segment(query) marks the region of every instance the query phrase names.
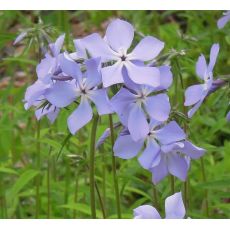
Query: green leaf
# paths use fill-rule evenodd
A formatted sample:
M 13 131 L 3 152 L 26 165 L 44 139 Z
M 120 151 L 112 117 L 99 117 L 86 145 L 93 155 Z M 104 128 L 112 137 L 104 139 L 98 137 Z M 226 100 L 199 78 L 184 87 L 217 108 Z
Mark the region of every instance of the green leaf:
M 13 184 L 11 191 L 10 189 L 9 197 L 14 198 L 28 183 L 37 175 L 38 175 L 39 172 L 35 170 L 30 169 L 30 170 L 25 171 L 18 179 L 14 185 Z
M 2 167 L 0 167 L 0 173 L 2 173 L 13 174 L 18 175 L 18 172 L 13 169 Z

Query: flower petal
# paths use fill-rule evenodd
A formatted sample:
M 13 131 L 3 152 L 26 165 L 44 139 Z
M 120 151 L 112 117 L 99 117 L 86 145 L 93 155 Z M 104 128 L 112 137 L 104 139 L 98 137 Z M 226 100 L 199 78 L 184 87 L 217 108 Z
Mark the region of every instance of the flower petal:
M 168 94 L 158 94 L 158 95 L 147 97 L 145 104 L 146 109 L 151 118 L 152 118 L 159 121 L 164 121 L 168 119 L 171 107 L 170 105 L 169 98 L 167 95 Z
M 123 67 L 121 63 L 119 62 L 118 62 L 114 64 L 114 65 L 102 68 L 101 73 L 102 71 L 102 77 L 103 85 L 104 87 L 108 87 L 112 85 L 122 83 L 124 82 L 122 72 L 122 67 Z
M 173 76 L 171 70 L 171 68 L 172 67 L 164 65 L 166 66 L 162 66 L 158 67 L 158 68 L 160 72 L 160 85 L 154 90 L 163 90 L 168 89 L 171 85 L 173 80 Z
M 142 66 L 138 66 L 130 62 L 125 62 L 125 66 L 126 66 L 129 78 L 137 84 L 143 84 L 155 87 L 158 87 L 160 84 L 160 71 L 155 67 Z
M 49 46 L 52 52 L 54 57 L 57 57 L 59 55 L 64 42 L 65 36 L 65 34 L 63 34 L 59 36 L 55 42 L 56 43 L 53 43 L 49 44 Z
M 185 209 L 183 201 L 181 192 L 178 192 L 173 195 L 168 197 L 165 201 L 165 205 L 166 219 L 183 219 L 185 215 L 186 210 Z
M 206 150 L 202 148 L 196 146 L 190 142 L 189 141 L 185 141 L 183 142 L 184 146 L 183 147 L 178 149 L 178 151 L 179 151 L 185 154 L 193 159 L 197 159 L 201 157 L 203 154 L 204 156 L 204 154 Z
M 161 158 L 161 159 L 158 165 L 150 169 L 152 170 L 150 170 L 152 173 L 152 180 L 153 184 L 155 184 L 159 183 L 162 179 L 168 175 L 168 171 L 166 161 L 165 163 L 165 159 L 162 155 Z
M 73 135 L 84 126 L 91 120 L 93 115 L 91 106 L 90 105 L 87 99 L 82 97 L 81 102 L 77 109 L 68 117 L 68 122 L 67 120 L 68 126 L 68 127 L 70 131 Z
M 208 67 L 209 72 L 212 72 L 216 62 L 217 57 L 219 52 L 219 47 L 220 49 L 218 42 L 217 44 L 213 44 L 211 48 L 210 55 L 210 59 Z
M 141 155 L 138 159 L 138 160 L 142 167 L 148 170 L 149 169 L 159 164 L 161 158 L 160 153 L 160 146 L 154 140 L 150 139 L 147 144 L 147 145 L 145 149 Z
M 45 83 L 49 83 L 49 81 L 47 81 L 47 75 L 48 75 L 52 74 L 55 69 L 56 65 L 56 59 L 52 57 L 49 55 L 48 55 L 43 59 L 42 59 L 40 63 L 37 65 L 36 70 L 37 75 L 39 80 L 43 81 Z
M 218 28 L 221 29 L 225 26 L 228 21 L 230 21 L 230 11 L 227 11 L 226 15 L 225 15 L 218 20 L 217 23 Z
M 121 50 L 127 50 L 131 45 L 134 35 L 134 29 L 132 25 L 126 21 L 118 19 L 117 19 L 113 21 L 108 25 L 105 36 L 106 40 L 112 48 L 114 50 L 117 52 L 118 52 Z
M 185 181 L 187 176 L 188 166 L 187 162 L 185 158 L 185 157 L 173 152 L 167 154 L 167 161 L 168 169 L 169 173 L 175 176 L 180 179 L 180 180 Z
M 98 33 L 94 33 L 92 34 L 87 36 L 80 40 L 92 58 L 93 57 L 101 57 L 102 61 L 115 60 L 117 60 L 117 58 L 113 53 L 111 49 L 110 49 L 108 45 L 101 37 Z
M 84 39 L 76 39 L 72 42 L 74 42 L 74 45 L 77 52 L 77 56 L 80 58 L 88 59 L 87 58 L 87 54 L 86 49 L 84 43 Z
M 150 36 L 146 36 L 141 40 L 129 55 L 130 60 L 135 60 L 148 61 L 154 59 L 161 51 L 164 47 L 164 43 L 154 37 Z
M 203 102 L 205 97 L 206 96 L 203 96 L 200 101 L 193 106 L 188 112 L 188 116 L 190 119 L 199 108 Z
M 143 145 L 143 140 L 140 140 L 136 142 L 134 141 L 133 140 L 130 135 L 121 135 L 123 136 L 119 136 L 116 141 L 113 148 L 114 154 L 114 155 L 123 159 L 130 159 L 136 156 L 141 149 Z
M 49 102 L 59 108 L 65 107 L 72 103 L 76 98 L 77 96 L 75 89 L 75 84 L 68 82 L 62 82 L 58 81 L 55 83 L 48 89 L 47 90 L 44 95 Z
M 98 85 L 102 82 L 101 72 L 101 58 L 93 58 L 85 60 L 86 70 L 86 76 L 87 74 L 85 85 L 86 83 L 87 88 L 90 89 Z
M 92 101 L 93 101 L 97 108 L 98 114 L 101 115 L 105 114 L 109 114 L 113 112 L 111 104 L 107 95 L 106 89 L 97 89 L 99 90 L 94 90 L 90 91 L 89 96 Z
M 123 112 L 127 106 L 131 104 L 135 99 L 135 95 L 131 93 L 128 89 L 124 88 L 121 88 L 111 99 L 111 103 L 113 108 L 115 112 L 119 114 L 123 113 Z
M 42 96 L 49 87 L 49 85 L 43 83 L 42 81 L 38 80 L 36 82 L 27 88 L 25 95 L 25 99 L 24 99 L 27 104 L 26 109 L 28 109 L 37 101 L 38 101 L 40 96 Z
M 159 130 L 156 131 L 156 136 L 158 140 L 159 140 L 161 144 L 167 144 L 165 145 L 175 142 L 180 141 L 186 138 L 186 134 L 184 132 L 180 127 L 175 121 L 172 121 Z
M 49 114 L 48 112 L 47 116 L 51 124 L 53 124 L 57 117 L 60 111 L 60 109 L 56 108 L 51 112 Z
M 81 69 L 80 71 L 80 66 L 73 60 L 72 60 L 68 54 L 69 53 L 63 53 L 60 57 L 60 66 L 63 72 L 68 75 L 78 80 L 81 80 L 82 76 Z
M 141 107 L 135 103 L 132 107 L 129 114 L 128 121 L 128 127 L 130 134 L 135 142 L 146 137 L 149 132 L 149 126 L 145 115 Z
M 196 103 L 200 100 L 201 100 L 202 97 L 204 93 L 204 86 L 203 84 L 199 84 L 197 85 L 193 85 L 187 88 L 185 92 L 185 100 L 184 105 L 186 106 L 190 106 Z
M 196 63 L 196 74 L 202 79 L 204 79 L 205 75 L 207 72 L 207 67 L 208 69 L 207 65 L 206 60 L 204 56 L 205 55 L 200 55 L 200 57 L 199 57 L 197 62 Z
M 140 206 L 133 210 L 134 212 L 134 219 L 161 219 L 161 217 L 157 210 L 153 207 L 149 205 L 144 205 Z

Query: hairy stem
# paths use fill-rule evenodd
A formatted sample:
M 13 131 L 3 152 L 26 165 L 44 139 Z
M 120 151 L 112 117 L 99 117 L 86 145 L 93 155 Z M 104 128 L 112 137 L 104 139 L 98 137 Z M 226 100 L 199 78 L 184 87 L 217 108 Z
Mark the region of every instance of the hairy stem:
M 113 178 L 115 193 L 116 204 L 117 210 L 117 215 L 118 219 L 123 218 L 121 217 L 121 213 L 120 196 L 118 183 L 118 179 L 116 173 L 117 175 L 116 170 L 116 160 L 114 156 L 113 151 L 112 152 L 112 168 Z M 111 135 L 111 143 L 113 149 L 114 143 L 114 134 L 113 121 L 112 116 L 113 115 L 109 114 L 109 120 Z
M 91 134 L 90 151 L 90 160 L 89 164 L 90 172 L 90 192 L 91 210 L 91 216 L 94 220 L 96 217 L 96 211 L 95 194 L 95 157 L 95 152 L 96 134 L 97 126 L 99 117 L 97 116 L 99 115 L 94 115 L 93 120 L 93 122 L 91 130 Z

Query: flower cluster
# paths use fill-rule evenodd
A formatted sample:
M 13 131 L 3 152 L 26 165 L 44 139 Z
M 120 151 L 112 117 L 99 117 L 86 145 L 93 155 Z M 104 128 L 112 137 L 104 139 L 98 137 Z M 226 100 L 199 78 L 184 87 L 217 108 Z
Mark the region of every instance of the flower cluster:
M 152 180 L 155 185 L 170 174 L 185 182 L 190 165 L 190 160 L 199 158 L 205 153 L 204 149 L 196 146 L 189 141 L 185 132 L 170 115 L 171 111 L 170 101 L 167 92 L 173 81 L 172 73 L 169 65 L 156 66 L 152 64 L 164 47 L 164 43 L 153 36 L 146 36 L 134 47 L 133 42 L 135 31 L 131 24 L 118 18 L 109 24 L 104 37 L 96 33 L 74 41 L 76 52 L 70 53 L 66 51 L 61 52 L 65 36 L 61 35 L 55 42 L 49 45 L 49 50 L 36 68 L 38 80 L 27 89 L 25 96 L 25 108 L 35 107 L 37 120 L 46 115 L 50 121 L 54 122 L 60 110 L 70 106 L 75 107 L 68 118 L 67 123 L 70 132 L 74 135 L 91 120 L 95 112 L 100 115 L 116 113 L 123 127 L 113 147 L 115 156 L 125 159 L 130 159 L 141 153 L 137 158 L 142 167 L 152 173 Z M 191 117 L 203 102 L 213 86 L 213 70 L 219 50 L 219 44 L 214 44 L 211 49 L 210 60 L 208 66 L 203 55 L 199 57 L 196 66 L 197 74 L 205 83 L 191 86 L 185 91 L 185 106 L 195 105 L 189 112 L 187 116 Z M 177 193 L 166 199 L 166 218 L 183 218 L 185 214 L 181 194 Z M 154 208 L 147 206 L 143 206 L 134 210 L 136 218 L 157 218 L 161 218 Z M 175 213 L 171 210 L 173 205 L 180 206 L 180 213 Z M 152 210 L 152 215 L 145 214 L 147 210 Z

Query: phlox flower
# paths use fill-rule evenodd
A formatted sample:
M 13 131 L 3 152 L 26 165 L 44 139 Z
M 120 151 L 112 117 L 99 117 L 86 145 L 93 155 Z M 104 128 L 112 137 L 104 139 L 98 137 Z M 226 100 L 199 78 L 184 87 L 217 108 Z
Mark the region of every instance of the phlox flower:
M 210 56 L 210 60 L 208 66 L 207 64 L 204 55 L 201 55 L 198 60 L 196 64 L 196 72 L 199 78 L 205 82 L 203 84 L 199 84 L 188 87 L 185 92 L 185 100 L 184 105 L 186 106 L 190 106 L 194 105 L 188 112 L 188 117 L 191 118 L 201 105 L 206 97 L 208 95 L 213 83 L 213 70 L 219 51 L 219 44 L 215 44 L 211 47 Z
M 142 153 L 139 157 L 138 160 L 141 166 L 146 169 L 152 172 L 153 176 L 153 183 L 156 184 L 170 173 L 175 176 L 184 181 L 186 179 L 189 166 L 188 158 L 192 158 L 194 159 L 198 158 L 204 154 L 205 150 L 194 145 L 190 142 L 186 140 L 186 135 L 179 125 L 174 121 L 168 122 L 170 123 L 164 125 L 163 123 L 152 120 L 149 126 L 149 132 L 146 138 L 134 141 L 128 130 L 124 130 L 117 139 L 115 143 L 113 148 L 115 156 L 119 157 L 123 159 L 130 159 L 134 157 L 141 151 Z M 145 146 L 143 151 L 140 150 L 143 148 L 145 142 Z
M 230 11 L 228 11 L 223 14 L 224 16 L 220 18 L 217 22 L 217 25 L 219 29 L 221 29 L 225 26 L 228 21 L 230 21 Z
M 104 39 L 102 39 L 100 35 L 96 33 L 90 35 L 82 39 L 75 40 L 75 45 L 77 49 L 83 57 L 87 57 L 87 52 L 93 57 L 101 57 L 103 63 L 111 62 L 114 64 L 102 67 L 102 80 L 104 87 L 107 87 L 116 84 L 120 83 L 124 83 L 123 69 L 127 69 L 128 76 L 131 80 L 137 84 L 144 84 L 155 87 L 159 86 L 159 70 L 155 67 L 144 66 L 144 62 L 149 61 L 155 58 L 160 52 L 164 46 L 163 42 L 151 36 L 145 36 L 130 53 L 129 50 L 132 44 L 134 37 L 134 29 L 132 25 L 126 21 L 118 19 L 116 19 L 109 24 L 106 31 Z
M 134 141 L 145 138 L 149 132 L 148 117 L 160 121 L 165 121 L 168 119 L 170 111 L 170 104 L 168 95 L 166 93 L 162 93 L 154 94 L 161 90 L 167 89 L 169 87 L 172 80 L 172 75 L 169 66 L 163 66 L 159 68 L 161 75 L 161 79 L 169 79 L 161 83 L 160 87 L 156 88 L 145 85 L 139 85 L 126 80 L 126 86 L 121 88 L 115 96 L 111 99 L 111 103 L 115 112 L 119 115 L 120 120 L 128 129 Z
M 107 95 L 106 89 L 98 87 L 101 85 L 101 76 L 100 69 L 101 65 L 100 58 L 95 58 L 89 59 L 85 61 L 86 72 L 82 74 L 81 70 L 79 65 L 71 59 L 67 53 L 64 53 L 60 59 L 60 65 L 62 70 L 66 75 L 71 76 L 73 80 L 69 81 L 56 81 L 46 92 L 45 96 L 48 101 L 52 104 L 59 108 L 65 107 L 69 105 L 73 102 L 80 98 L 80 104 L 68 118 L 68 127 L 71 133 L 74 134 L 81 128 L 85 125 L 92 119 L 93 113 L 90 103 L 92 102 L 96 105 L 97 111 L 99 115 L 108 114 L 113 112 Z
M 181 192 L 178 192 L 166 198 L 165 203 L 165 219 L 183 219 L 185 216 L 186 212 L 183 201 Z M 149 205 L 142 205 L 133 210 L 134 215 L 134 219 L 161 219 L 161 217 L 158 211 L 153 207 Z

